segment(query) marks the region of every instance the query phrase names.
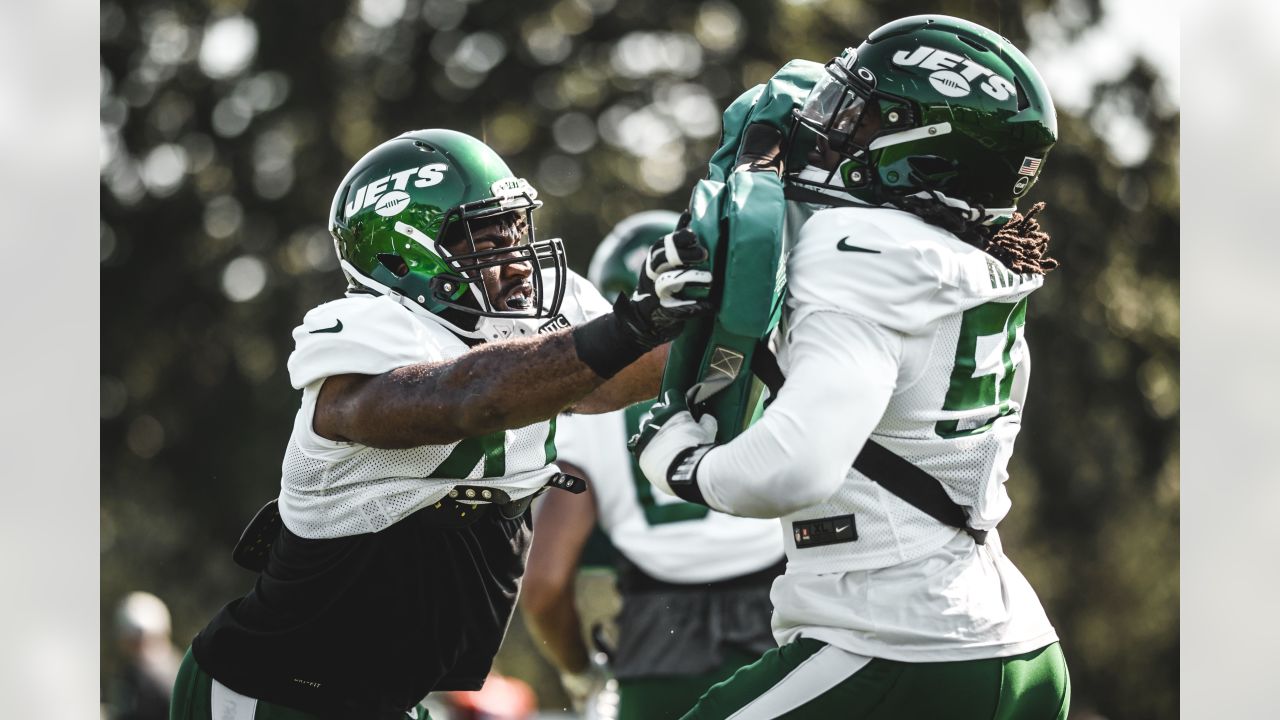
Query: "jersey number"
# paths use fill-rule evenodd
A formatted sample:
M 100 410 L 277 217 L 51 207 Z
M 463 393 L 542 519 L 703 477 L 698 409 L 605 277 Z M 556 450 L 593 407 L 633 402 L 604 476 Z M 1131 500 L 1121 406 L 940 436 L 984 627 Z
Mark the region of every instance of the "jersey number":
M 682 501 L 675 501 L 659 504 L 655 499 L 653 488 L 642 473 L 634 454 L 629 453 L 632 477 L 638 500 L 646 520 L 650 526 L 705 518 L 709 511 L 708 507 Z M 638 432 L 640 418 L 653 404 L 649 401 L 629 406 L 624 412 L 625 425 L 628 438 Z
M 1026 298 L 1015 303 L 986 303 L 963 313 L 952 374 L 942 411 L 968 411 L 990 407 L 992 413 L 973 419 L 939 421 L 934 430 L 940 437 L 949 438 L 978 434 L 990 429 L 995 420 L 1011 412 L 1009 400 L 1017 364 L 1021 359 L 1011 357 L 1025 323 Z

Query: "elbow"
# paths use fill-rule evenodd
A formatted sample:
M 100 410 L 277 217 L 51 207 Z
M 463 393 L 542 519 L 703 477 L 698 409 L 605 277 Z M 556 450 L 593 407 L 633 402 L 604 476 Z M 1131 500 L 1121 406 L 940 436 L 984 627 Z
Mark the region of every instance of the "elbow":
M 812 461 L 798 461 L 781 468 L 768 485 L 781 491 L 772 493 L 769 517 L 782 517 L 824 502 L 834 494 L 844 479 L 844 474 Z
M 798 505 L 797 510 L 827 501 L 838 489 L 845 479 L 846 473 L 842 468 L 832 467 L 830 463 L 823 463 L 816 460 L 816 456 L 812 456 L 809 460 L 799 464 L 791 479 L 791 484 L 798 488 L 796 501 Z

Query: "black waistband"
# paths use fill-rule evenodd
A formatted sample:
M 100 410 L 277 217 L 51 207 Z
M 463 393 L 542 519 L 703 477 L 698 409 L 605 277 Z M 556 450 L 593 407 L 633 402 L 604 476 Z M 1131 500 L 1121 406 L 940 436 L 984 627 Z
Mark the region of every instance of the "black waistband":
M 658 592 L 707 592 L 730 591 L 757 588 L 769 588 L 775 578 L 785 572 L 786 564 L 785 558 L 758 571 L 722 580 L 697 583 L 672 583 L 655 578 L 645 572 L 625 557 L 618 557 L 618 591 L 624 594 Z

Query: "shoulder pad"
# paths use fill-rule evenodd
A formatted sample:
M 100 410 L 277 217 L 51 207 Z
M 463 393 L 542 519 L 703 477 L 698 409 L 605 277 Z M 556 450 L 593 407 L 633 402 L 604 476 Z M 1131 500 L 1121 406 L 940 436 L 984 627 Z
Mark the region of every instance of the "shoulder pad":
M 989 301 L 1025 295 L 1039 286 L 1042 278 L 1011 274 L 985 253 L 961 241 L 952 234 L 901 210 L 867 207 L 842 207 L 818 211 L 803 225 L 788 264 L 789 288 L 793 303 L 811 307 L 820 306 L 856 314 L 892 330 L 908 334 L 919 332 L 942 317 Z
M 465 349 L 465 345 L 441 326 L 418 319 L 412 312 L 385 296 L 359 296 L 345 298 L 320 305 L 307 313 L 302 324 L 293 330 L 295 348 L 288 361 L 291 384 L 300 389 L 322 378 L 349 373 L 375 375 L 418 362 L 445 359 Z

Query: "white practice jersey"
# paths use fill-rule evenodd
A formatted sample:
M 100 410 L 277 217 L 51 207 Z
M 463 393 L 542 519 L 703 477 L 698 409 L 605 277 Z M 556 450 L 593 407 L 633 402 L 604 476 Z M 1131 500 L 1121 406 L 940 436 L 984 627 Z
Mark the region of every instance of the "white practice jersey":
M 1043 276 L 1013 274 L 989 255 L 909 213 L 887 208 L 830 208 L 815 213 L 802 226 L 788 262 L 788 294 L 784 324 L 791 329 L 815 313 L 830 312 L 851 315 L 890 337 L 898 353 L 896 377 L 889 402 L 870 438 L 940 480 L 950 497 L 967 510 L 971 527 L 991 530 L 1011 508 L 1004 485 L 1025 399 L 1030 359 L 1023 333 L 1028 295 L 1042 284 Z M 956 533 L 850 468 L 845 482 L 831 499 L 784 518 L 787 523 L 857 511 L 857 542 L 796 550 L 794 536 L 788 542 L 790 563 L 799 570 L 865 569 L 883 567 L 916 558 L 943 545 Z M 785 330 L 777 354 L 784 374 L 793 362 Z M 837 382 L 835 378 L 795 380 Z
M 1013 274 L 991 256 L 906 212 L 872 207 L 823 208 L 791 202 L 788 209 L 788 295 L 776 347 L 786 384 L 758 422 L 733 441 L 706 454 L 697 472 L 704 493 L 716 508 L 760 516 L 781 507 L 789 566 L 773 587 L 775 638 L 782 644 L 804 635 L 859 654 L 911 662 L 947 661 L 1012 655 L 1042 647 L 1057 638 L 1032 588 L 1005 555 L 995 527 L 1011 507 L 1004 483 L 1026 396 L 1029 356 L 1023 332 L 1028 295 L 1042 285 L 1043 277 Z M 852 468 L 852 463 L 867 436 L 937 478 L 951 498 L 965 509 L 972 527 L 991 530 L 985 545 L 925 514 Z M 738 480 L 751 467 L 764 479 L 746 487 Z M 802 483 L 809 490 L 801 503 L 790 501 Z
M 279 508 L 285 525 L 303 538 L 332 538 L 379 531 L 444 497 L 455 484 L 495 487 L 517 500 L 538 491 L 558 469 L 554 464 L 555 421 L 547 421 L 447 444 L 401 449 L 383 449 L 326 439 L 313 432 L 315 402 L 325 378 L 343 373 L 375 375 L 416 363 L 449 360 L 468 351 L 468 346 L 425 312 L 412 309 L 389 296 L 354 294 L 313 308 L 293 332 L 296 346 L 288 361 L 291 383 L 304 393 L 283 460 Z M 526 322 L 528 333 L 578 324 L 609 311 L 609 304 L 582 277 L 570 272 L 559 319 Z
M 599 523 L 614 546 L 643 572 L 666 583 L 685 584 L 721 581 L 758 571 L 779 562 L 783 556 L 783 539 L 777 521 L 730 516 L 654 490 L 639 470 L 625 444 L 635 430 L 640 416 L 651 404 L 646 402 L 624 410 L 598 415 L 564 415 L 559 419 L 556 442 L 559 459 L 581 468 L 588 477 L 597 507 Z

